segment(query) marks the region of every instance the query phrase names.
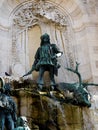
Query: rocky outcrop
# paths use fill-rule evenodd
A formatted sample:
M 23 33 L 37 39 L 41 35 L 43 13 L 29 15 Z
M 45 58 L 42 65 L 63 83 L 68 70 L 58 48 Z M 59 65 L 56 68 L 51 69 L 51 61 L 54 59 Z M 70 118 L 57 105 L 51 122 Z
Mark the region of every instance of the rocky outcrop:
M 37 86 L 36 82 L 32 81 L 28 82 L 29 81 L 25 81 L 25 83 L 19 83 L 15 81 L 13 84 L 14 90 L 13 88 L 12 94 L 15 98 L 15 100 L 17 104 L 18 110 L 17 112 L 18 116 L 23 115 L 21 116 L 26 116 L 28 120 L 30 128 L 36 130 L 88 130 L 89 126 L 92 128 L 93 128 L 93 124 L 91 120 L 90 121 L 90 112 L 89 108 L 77 106 L 61 102 L 54 97 L 53 99 L 53 96 L 55 96 L 55 92 L 53 93 L 47 93 L 52 95 L 46 95 L 46 92 L 40 92 L 40 94 L 37 90 Z M 87 114 L 88 112 L 89 114 Z

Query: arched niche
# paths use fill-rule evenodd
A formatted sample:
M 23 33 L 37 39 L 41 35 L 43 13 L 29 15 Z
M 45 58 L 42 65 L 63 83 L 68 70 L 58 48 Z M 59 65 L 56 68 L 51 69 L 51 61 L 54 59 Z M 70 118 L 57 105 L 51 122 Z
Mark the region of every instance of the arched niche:
M 59 74 L 57 78 L 58 81 L 67 81 L 70 79 L 69 78 L 65 69 L 65 67 L 74 67 L 76 59 L 76 54 L 74 46 L 75 38 L 74 40 L 74 35 L 73 31 L 71 27 L 71 20 L 68 14 L 60 7 L 53 3 L 46 1 L 48 2 L 42 1 L 28 1 L 30 2 L 25 2 L 19 5 L 15 8 L 11 14 L 10 19 L 12 35 L 12 70 L 13 68 L 12 72 L 17 75 L 19 76 L 28 71 L 31 67 L 34 60 L 34 56 L 36 51 L 40 44 L 40 36 L 45 33 L 47 33 L 50 35 L 51 43 L 55 43 L 59 47 L 62 52 L 63 50 L 63 56 L 59 59 L 58 59 L 61 65 L 61 67 L 59 70 Z M 33 75 L 33 79 L 35 75 L 36 78 L 36 75 L 37 74 Z M 71 74 L 70 77 L 72 77 Z M 20 67 L 20 71 L 19 69 Z

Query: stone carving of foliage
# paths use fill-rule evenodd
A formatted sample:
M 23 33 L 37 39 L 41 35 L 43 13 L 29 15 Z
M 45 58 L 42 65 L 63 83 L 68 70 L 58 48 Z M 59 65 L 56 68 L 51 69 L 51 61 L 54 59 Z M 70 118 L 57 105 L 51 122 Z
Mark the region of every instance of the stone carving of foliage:
M 19 10 L 15 12 L 13 20 L 14 27 L 15 25 L 16 27 L 21 29 L 22 28 L 29 27 L 33 25 L 34 24 L 38 23 L 40 20 L 40 16 L 42 20 L 47 19 L 51 21 L 52 22 L 54 22 L 63 26 L 65 26 L 67 23 L 66 18 L 67 17 L 62 14 L 61 13 L 55 6 L 50 3 L 47 3 L 42 1 L 37 3 L 32 2 L 34 3 L 28 3 L 23 5 Z

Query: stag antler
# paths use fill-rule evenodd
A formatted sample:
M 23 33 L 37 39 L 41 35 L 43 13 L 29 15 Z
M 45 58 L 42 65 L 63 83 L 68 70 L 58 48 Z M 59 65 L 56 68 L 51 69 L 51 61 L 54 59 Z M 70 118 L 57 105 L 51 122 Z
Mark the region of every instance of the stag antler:
M 79 74 L 78 68 L 80 63 L 76 62 L 76 66 L 75 70 L 71 68 L 66 68 L 67 70 L 75 73 L 78 75 L 80 87 L 82 83 L 82 78 L 80 72 Z

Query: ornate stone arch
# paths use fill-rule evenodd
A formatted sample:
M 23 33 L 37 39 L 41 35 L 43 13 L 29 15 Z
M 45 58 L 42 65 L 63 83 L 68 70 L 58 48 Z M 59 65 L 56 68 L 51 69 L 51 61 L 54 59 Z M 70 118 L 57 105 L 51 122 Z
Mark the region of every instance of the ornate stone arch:
M 73 67 L 76 59 L 76 55 L 74 51 L 74 40 L 73 33 L 71 25 L 72 23 L 71 19 L 64 9 L 56 4 L 46 1 L 29 1 L 21 4 L 16 7 L 11 14 L 10 18 L 12 35 L 12 63 L 14 67 L 13 69 L 16 69 L 16 73 L 19 68 L 19 65 L 23 70 L 23 72 L 27 72 L 30 68 L 31 67 L 30 63 L 29 58 L 28 39 L 28 33 L 33 27 L 38 26 L 40 30 L 41 35 L 42 34 L 46 32 L 50 35 L 51 41 L 53 43 L 57 44 L 58 46 L 64 53 L 63 57 L 61 58 L 59 62 L 61 63 L 61 73 L 59 79 L 61 81 L 63 80 L 61 79 L 66 79 L 66 75 L 64 78 L 65 72 L 66 74 L 64 67 L 68 66 L 69 67 Z M 25 66 L 24 67 L 24 68 L 21 67 Z

